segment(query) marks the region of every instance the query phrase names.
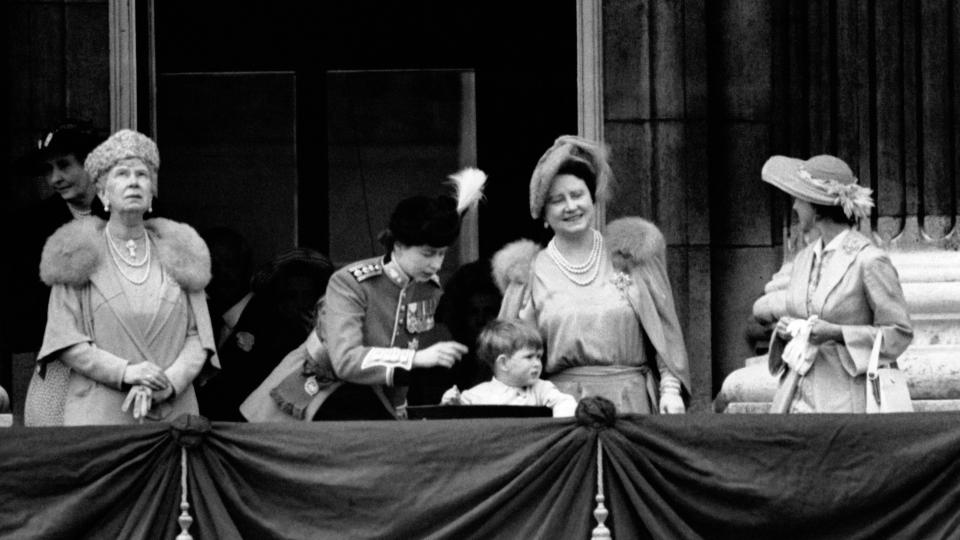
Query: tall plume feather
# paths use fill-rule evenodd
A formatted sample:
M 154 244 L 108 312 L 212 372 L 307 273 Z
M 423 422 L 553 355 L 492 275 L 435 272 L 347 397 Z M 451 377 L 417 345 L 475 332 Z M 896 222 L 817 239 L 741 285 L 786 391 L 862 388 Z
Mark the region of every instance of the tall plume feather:
M 487 178 L 487 175 L 479 169 L 471 167 L 467 167 L 454 174 L 449 176 L 456 189 L 457 207 L 458 213 L 462 213 L 469 207 L 480 200 L 483 195 L 483 188 Z

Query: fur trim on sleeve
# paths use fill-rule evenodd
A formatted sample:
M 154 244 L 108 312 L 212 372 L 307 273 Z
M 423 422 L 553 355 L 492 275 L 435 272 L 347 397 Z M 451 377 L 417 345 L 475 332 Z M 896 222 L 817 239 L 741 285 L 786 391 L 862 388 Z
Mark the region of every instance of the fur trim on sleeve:
M 628 273 L 645 260 L 657 257 L 665 257 L 666 249 L 666 243 L 662 233 L 653 223 L 639 217 L 627 217 L 614 220 L 608 224 L 604 240 L 615 268 Z
M 541 250 L 541 246 L 531 240 L 521 239 L 508 244 L 499 250 L 492 258 L 492 268 L 494 280 L 501 292 L 506 292 L 507 286 L 511 283 L 527 283 L 532 262 L 537 253 Z
M 85 285 L 99 265 L 102 257 L 103 238 L 101 233 L 104 225 L 103 221 L 94 217 L 72 220 L 58 229 L 47 240 L 42 251 L 40 265 L 40 279 L 49 286 L 59 284 L 79 287 Z
M 211 279 L 211 264 L 209 251 L 205 243 L 196 231 L 188 225 L 163 218 L 156 218 L 147 221 L 145 225 L 148 230 L 153 233 L 158 250 L 158 255 L 163 268 L 182 287 L 191 292 L 202 291 Z

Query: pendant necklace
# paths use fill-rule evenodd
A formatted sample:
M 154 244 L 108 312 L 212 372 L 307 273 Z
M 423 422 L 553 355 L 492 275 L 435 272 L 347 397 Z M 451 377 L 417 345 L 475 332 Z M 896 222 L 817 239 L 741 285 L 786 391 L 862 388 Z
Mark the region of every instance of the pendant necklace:
M 147 252 L 142 260 L 138 261 L 135 258 L 137 245 L 135 239 L 129 239 L 123 244 L 129 254 L 129 260 L 123 253 L 120 248 L 113 239 L 113 235 L 108 232 L 109 226 L 104 228 L 111 248 L 111 251 L 118 256 L 129 266 L 136 268 L 144 266 L 148 260 L 149 256 L 149 238 L 145 243 L 147 248 Z M 141 238 L 147 235 L 145 233 Z
M 119 272 L 126 280 L 135 285 L 141 285 L 146 282 L 149 277 L 151 270 L 150 259 L 151 261 L 151 248 L 149 238 L 146 239 L 146 252 L 142 261 L 128 261 L 120 249 L 115 244 L 105 226 L 105 231 L 108 241 L 110 255 Z M 143 271 L 143 276 L 138 278 L 130 275 L 138 271 Z M 144 267 L 145 269 L 139 270 Z

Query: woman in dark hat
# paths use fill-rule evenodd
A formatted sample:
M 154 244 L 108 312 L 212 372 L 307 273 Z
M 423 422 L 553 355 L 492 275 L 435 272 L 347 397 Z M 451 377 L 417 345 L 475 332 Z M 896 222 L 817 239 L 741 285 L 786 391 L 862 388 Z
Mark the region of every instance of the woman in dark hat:
M 144 134 L 121 129 L 96 148 L 86 158 L 84 168 L 98 186 L 98 194 L 109 217 L 106 221 L 91 216 L 75 220 L 56 231 L 45 244 L 40 267 L 40 278 L 52 287 L 44 341 L 38 356 L 38 373 L 67 370 L 66 393 L 61 395 L 62 425 L 125 424 L 146 420 L 168 421 L 179 415 L 199 413 L 192 382 L 209 362 L 216 367 L 214 340 L 203 290 L 210 278 L 209 253 L 201 237 L 189 226 L 160 218 L 146 219 L 158 190 L 159 153 L 156 144 Z M 55 396 L 33 396 L 32 388 L 27 405 L 56 408 Z
M 58 196 L 54 201 L 62 201 L 62 204 L 50 205 L 56 207 L 61 215 L 70 216 L 61 220 L 61 224 L 69 221 L 69 217 L 77 217 L 91 215 L 96 201 L 96 186 L 84 167 L 84 162 L 89 152 L 106 138 L 106 134 L 94 129 L 91 125 L 81 122 L 67 122 L 44 134 L 36 140 L 34 146 L 19 162 L 20 167 L 27 175 L 43 177 L 50 189 L 56 192 Z
M 802 233 L 819 232 L 819 238 L 799 252 L 794 260 L 787 292 L 787 314 L 779 319 L 771 340 L 769 362 L 771 373 L 781 376 L 781 383 L 774 400 L 773 412 L 825 412 L 848 413 L 864 412 L 866 407 L 866 373 L 876 339 L 881 343 L 878 362 L 886 366 L 896 366 L 896 359 L 912 341 L 913 331 L 897 272 L 884 252 L 854 228 L 859 219 L 867 218 L 873 205 L 870 189 L 860 186 L 848 165 L 835 156 L 819 155 L 804 161 L 783 156 L 773 156 L 763 166 L 761 178 L 794 198 L 793 207 Z
M 539 219 L 555 233 L 545 250 L 526 239 L 504 247 L 494 258 L 494 276 L 505 293 L 500 317 L 523 319 L 540 329 L 546 345 L 544 376 L 564 392 L 579 398 L 597 394 L 612 400 L 621 413 L 685 413 L 682 394 L 690 388 L 687 357 L 667 275 L 665 240 L 656 225 L 639 218 L 623 218 L 610 223 L 604 235 L 595 228 L 595 203 L 608 199 L 612 177 L 605 146 L 576 136 L 563 136 L 542 156 L 533 173 L 530 186 L 530 210 L 532 218 Z
M 335 272 L 330 279 L 318 318 L 317 330 L 310 333 L 306 342 L 288 356 L 275 371 L 241 406 L 241 411 L 249 421 L 283 420 L 284 413 L 296 419 L 347 420 L 404 418 L 408 387 L 414 371 L 437 367 L 450 368 L 468 350 L 463 344 L 447 339 L 446 331 L 436 324 L 435 314 L 442 291 L 437 274 L 449 247 L 459 235 L 461 213 L 479 198 L 485 175 L 476 169 L 468 169 L 452 177 L 458 184 L 457 198 L 415 196 L 401 201 L 392 213 L 388 230 L 380 237 L 387 255 L 358 261 Z
M 83 166 L 87 154 L 105 139 L 107 135 L 95 129 L 89 123 L 69 121 L 52 130 L 45 132 L 33 141 L 30 149 L 17 163 L 18 172 L 32 179 L 41 179 L 55 193 L 39 202 L 18 210 L 11 223 L 19 225 L 18 234 L 11 235 L 11 252 L 18 255 L 10 260 L 9 301 L 16 308 L 6 315 L 5 326 L 11 349 L 16 359 L 11 363 L 18 370 L 29 370 L 34 366 L 45 328 L 49 288 L 40 281 L 37 271 L 43 246 L 49 236 L 61 226 L 77 218 L 92 215 L 106 217 L 96 197 L 96 185 Z M 20 406 L 23 402 L 23 394 L 13 396 Z M 44 384 L 35 377 L 31 384 Z

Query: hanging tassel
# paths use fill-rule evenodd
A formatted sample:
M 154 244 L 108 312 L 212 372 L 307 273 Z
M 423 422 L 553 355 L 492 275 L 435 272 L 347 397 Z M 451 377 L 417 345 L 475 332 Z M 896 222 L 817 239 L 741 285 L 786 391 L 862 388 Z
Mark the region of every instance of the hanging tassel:
M 456 188 L 457 209 L 458 213 L 463 213 L 467 208 L 476 203 L 483 197 L 483 189 L 487 176 L 484 172 L 477 168 L 467 167 L 449 177 Z
M 176 536 L 176 540 L 194 540 L 188 531 L 193 522 L 193 518 L 190 516 L 189 511 L 190 506 L 187 500 L 187 452 L 186 447 L 181 447 L 181 501 L 180 505 L 181 513 L 178 518 L 178 522 L 181 529 L 180 533 Z
M 603 492 L 603 474 L 602 445 L 598 436 L 597 443 L 597 483 L 598 489 L 596 497 L 597 505 L 593 513 L 598 524 L 592 531 L 591 540 L 612 540 L 612 535 L 610 531 L 604 523 L 609 514 L 604 504 L 605 498 Z

